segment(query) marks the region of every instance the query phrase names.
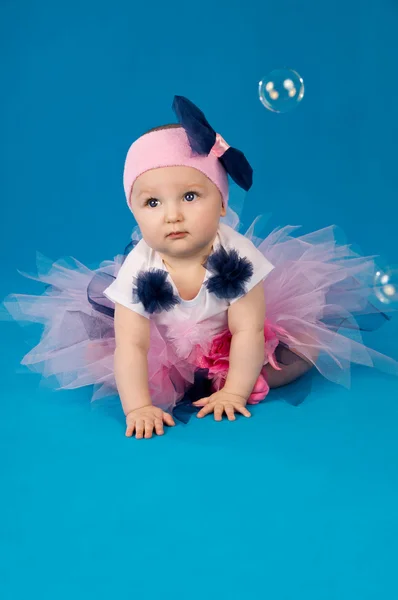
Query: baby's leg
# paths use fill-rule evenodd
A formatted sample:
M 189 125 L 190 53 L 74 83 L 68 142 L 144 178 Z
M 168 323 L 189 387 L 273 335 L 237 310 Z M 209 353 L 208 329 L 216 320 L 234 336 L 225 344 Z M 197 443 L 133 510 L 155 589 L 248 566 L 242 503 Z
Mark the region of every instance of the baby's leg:
M 282 370 L 276 370 L 269 364 L 265 365 L 263 369 L 266 375 L 267 382 L 270 388 L 277 388 L 289 384 L 305 374 L 313 368 L 317 357 L 317 354 L 315 350 L 312 351 L 312 358 L 313 362 L 310 361 L 296 350 L 294 349 L 281 349 L 282 361 L 278 363 Z M 292 357 L 291 353 L 293 353 L 297 356 Z M 283 359 L 285 354 L 286 361 Z
M 309 371 L 313 366 L 313 364 L 301 359 L 289 365 L 279 365 L 283 367 L 280 371 L 275 369 L 268 363 L 263 369 L 266 374 L 266 380 L 270 388 L 277 388 L 288 384 L 297 379 Z

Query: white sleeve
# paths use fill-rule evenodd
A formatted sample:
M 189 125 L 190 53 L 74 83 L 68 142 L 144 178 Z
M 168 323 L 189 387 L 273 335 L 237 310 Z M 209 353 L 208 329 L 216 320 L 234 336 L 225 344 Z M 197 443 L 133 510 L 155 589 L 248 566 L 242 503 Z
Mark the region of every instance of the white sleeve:
M 143 266 L 139 255 L 133 249 L 126 258 L 118 273 L 118 274 L 114 282 L 104 290 L 103 294 L 112 302 L 120 304 L 149 319 L 150 315 L 145 309 L 141 302 L 133 302 L 133 290 L 135 278 Z
M 274 268 L 274 266 L 256 247 L 250 240 L 246 239 L 242 245 L 238 250 L 240 256 L 247 258 L 253 264 L 253 274 L 250 280 L 245 285 L 245 293 L 247 293 L 259 283 L 265 279 Z M 243 296 L 239 296 L 230 301 L 231 305 Z

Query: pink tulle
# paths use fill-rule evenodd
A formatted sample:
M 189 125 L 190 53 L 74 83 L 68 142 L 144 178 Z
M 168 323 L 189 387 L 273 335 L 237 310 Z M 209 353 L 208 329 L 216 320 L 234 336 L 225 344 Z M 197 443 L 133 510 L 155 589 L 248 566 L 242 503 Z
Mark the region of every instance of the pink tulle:
M 380 368 L 388 373 L 398 374 L 398 362 L 371 349 L 364 344 L 357 323 L 358 316 L 371 314 L 378 310 L 367 301 L 371 295 L 375 266 L 373 258 L 359 256 L 347 245 L 336 243 L 334 227 L 330 227 L 297 238 L 291 235 L 295 228 L 288 226 L 273 230 L 262 242 L 254 237 L 252 227 L 246 234 L 275 267 L 264 281 L 267 315 L 265 326 L 266 362 L 276 369 L 281 368 L 275 357 L 275 350 L 280 342 L 313 364 L 323 376 L 330 380 L 348 387 L 350 383 L 351 364 L 357 364 Z M 96 272 L 116 276 L 121 264 L 121 257 L 102 263 L 95 272 L 75 260 L 51 262 L 39 256 L 37 279 L 49 286 L 42 295 L 13 295 L 4 302 L 15 319 L 44 323 L 44 330 L 40 343 L 26 355 L 22 362 L 45 376 L 55 376 L 63 390 L 95 384 L 94 399 L 116 392 L 113 365 L 115 343 L 112 318 L 95 311 L 87 299 L 87 288 Z M 223 386 L 228 369 L 230 336 L 228 331 L 213 332 L 206 323 L 187 322 L 183 324 L 172 324 L 169 329 L 160 331 L 151 320 L 150 350 L 148 357 L 150 390 L 154 404 L 170 409 L 181 399 L 189 386 L 193 383 L 195 370 L 200 367 L 208 368 L 215 391 Z M 269 391 L 264 368 L 257 381 L 249 402 L 256 403 L 264 398 Z

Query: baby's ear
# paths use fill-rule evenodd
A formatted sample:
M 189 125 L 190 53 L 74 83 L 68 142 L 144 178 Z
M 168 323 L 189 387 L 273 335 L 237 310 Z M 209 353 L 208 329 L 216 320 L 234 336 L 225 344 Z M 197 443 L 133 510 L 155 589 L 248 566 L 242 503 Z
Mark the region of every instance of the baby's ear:
M 220 216 L 222 217 L 226 216 L 226 211 L 227 213 L 224 202 L 222 199 L 222 203 Z

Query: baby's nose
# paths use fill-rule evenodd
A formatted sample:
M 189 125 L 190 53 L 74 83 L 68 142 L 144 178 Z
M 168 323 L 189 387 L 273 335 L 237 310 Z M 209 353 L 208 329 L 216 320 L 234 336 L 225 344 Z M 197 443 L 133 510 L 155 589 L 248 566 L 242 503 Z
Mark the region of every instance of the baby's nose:
M 182 220 L 183 216 L 181 208 L 179 206 L 171 205 L 173 206 L 168 206 L 166 210 L 166 218 L 168 222 L 173 221 Z

